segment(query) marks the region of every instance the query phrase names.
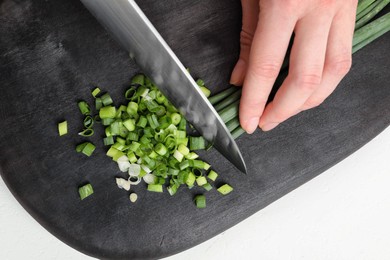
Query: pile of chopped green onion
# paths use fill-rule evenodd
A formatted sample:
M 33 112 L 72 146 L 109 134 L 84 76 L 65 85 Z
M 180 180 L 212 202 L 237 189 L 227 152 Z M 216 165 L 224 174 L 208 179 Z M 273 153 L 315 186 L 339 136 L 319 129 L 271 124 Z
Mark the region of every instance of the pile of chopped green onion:
M 150 80 L 150 79 L 141 73 L 132 78 L 130 87 L 124 94 L 129 103 L 116 106 L 108 93 L 101 94 L 101 89 L 95 88 L 92 92 L 95 102 L 95 108 L 99 115 L 93 116 L 90 107 L 87 102 L 83 101 L 78 102 L 79 109 L 84 118 L 83 123 L 84 129 L 78 134 L 87 137 L 94 134 L 93 126 L 99 121 L 105 128 L 105 136 L 103 140 L 104 145 L 108 147 L 106 155 L 116 162 L 120 171 L 128 174 L 127 178 L 116 178 L 116 183 L 119 188 L 129 191 L 132 185 L 136 185 L 143 181 L 147 184 L 147 190 L 153 192 L 162 192 L 166 190 L 171 196 L 175 195 L 180 187 L 186 187 L 190 189 L 195 186 L 202 187 L 205 192 L 214 188 L 210 182 L 215 182 L 218 175 L 207 162 L 200 160 L 196 151 L 207 148 L 209 144 L 200 136 L 188 136 L 187 131 L 187 121 Z M 231 119 L 233 107 L 225 102 L 237 101 L 239 91 L 227 90 L 211 98 L 211 103 L 219 105 L 218 109 L 222 111 L 223 117 Z M 76 146 L 76 151 L 91 157 L 95 149 L 95 145 L 90 142 L 84 142 Z M 210 91 L 205 87 L 203 80 L 197 80 L 199 87 L 206 96 L 210 96 Z M 195 204 L 200 208 L 205 207 L 205 198 L 203 193 L 199 203 L 196 197 Z M 130 200 L 134 203 L 137 199 L 137 194 L 131 192 Z M 218 187 L 217 191 L 224 195 L 229 193 Z M 235 96 L 234 100 L 228 97 L 231 93 Z M 237 128 L 240 124 L 235 124 L 232 130 Z

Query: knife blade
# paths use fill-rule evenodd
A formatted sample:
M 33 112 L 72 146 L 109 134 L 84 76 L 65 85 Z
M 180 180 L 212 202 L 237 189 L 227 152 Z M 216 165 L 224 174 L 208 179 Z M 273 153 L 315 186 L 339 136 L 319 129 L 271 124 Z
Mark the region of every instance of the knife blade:
M 241 153 L 236 143 L 220 117 L 211 104 L 203 94 L 186 69 L 173 52 L 136 3 L 132 0 L 80 0 L 84 5 L 95 17 L 130 54 L 130 56 L 151 79 L 158 86 L 160 90 L 185 117 L 205 139 L 211 143 L 220 153 L 237 167 L 241 171 L 246 173 L 246 166 Z

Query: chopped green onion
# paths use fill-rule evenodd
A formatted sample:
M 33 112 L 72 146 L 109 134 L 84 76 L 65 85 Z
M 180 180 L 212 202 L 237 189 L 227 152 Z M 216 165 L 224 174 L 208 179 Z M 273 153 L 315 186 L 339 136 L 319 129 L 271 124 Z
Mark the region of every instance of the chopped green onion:
M 134 87 L 132 87 L 128 89 L 125 93 L 125 98 L 128 100 L 132 100 L 133 95 L 136 93 L 136 88 Z
M 201 136 L 197 137 L 190 136 L 189 138 L 190 146 L 190 150 L 195 151 L 193 150 L 198 150 L 205 149 L 206 147 L 206 143 L 205 139 Z
M 136 127 L 135 122 L 135 120 L 133 119 L 127 119 L 127 120 L 123 122 L 123 126 L 125 126 L 127 130 L 131 132 L 132 131 L 134 131 Z
M 178 189 L 178 185 L 174 184 L 167 187 L 167 189 L 168 193 L 172 196 L 175 195 Z
M 155 147 L 155 152 L 158 154 L 163 156 L 164 155 L 168 152 L 167 148 L 161 143 L 158 143 Z
M 113 101 L 111 97 L 108 93 L 103 94 L 101 97 L 100 97 L 104 106 L 107 106 L 113 104 Z
M 80 153 L 80 152 L 84 154 L 89 157 L 90 156 L 91 156 L 94 151 L 96 147 L 92 143 L 88 142 L 85 142 L 76 146 L 76 151 Z
M 130 189 L 130 187 L 131 185 L 129 180 L 126 180 L 122 178 L 116 178 L 116 183 L 118 187 L 118 188 L 123 189 L 127 191 L 131 190 Z
M 130 163 L 135 163 L 137 162 L 137 158 L 135 154 L 133 153 L 135 152 L 129 151 L 127 154 L 128 160 L 129 158 Z
M 222 194 L 222 195 L 226 195 L 232 191 L 233 191 L 233 189 L 229 184 L 225 184 L 223 185 L 216 190 Z
M 137 125 L 138 126 L 142 128 L 145 128 L 146 124 L 147 126 L 148 121 L 146 117 L 142 116 L 140 116 L 138 120 Z
M 193 160 L 199 157 L 199 155 L 194 152 L 192 152 L 188 153 L 185 157 L 186 159 Z
M 132 101 L 128 103 L 127 110 L 126 110 L 129 115 L 133 116 L 137 115 L 138 108 L 138 104 L 134 102 L 132 102 Z
M 199 87 L 201 87 L 205 85 L 204 81 L 202 79 L 198 79 L 196 82 Z
M 191 172 L 189 172 L 186 177 L 184 181 L 185 181 L 186 185 L 190 187 L 194 185 L 196 179 L 195 175 Z
M 159 123 L 156 115 L 154 114 L 148 114 L 146 117 L 150 126 L 154 129 L 157 129 L 155 128 L 159 127 Z
M 62 121 L 64 122 L 60 122 L 58 125 L 58 128 L 59 136 L 62 136 L 68 133 L 67 121 Z
M 138 74 L 134 76 L 131 80 L 131 85 L 141 86 L 145 84 L 145 76 L 142 74 Z
M 163 186 L 160 184 L 148 184 L 147 189 L 148 191 L 157 192 L 163 192 Z
M 189 167 L 190 167 L 190 161 L 189 160 L 185 160 L 181 162 L 179 166 L 180 170 L 183 170 Z
M 104 106 L 106 107 L 102 107 L 99 112 L 99 115 L 102 120 L 109 118 L 113 119 L 114 117 L 115 119 L 116 113 L 116 108 L 112 106 Z
M 193 160 L 189 162 L 192 162 L 194 168 L 202 169 L 207 170 L 210 168 L 210 165 L 203 161 L 199 160 Z
M 89 128 L 85 129 L 81 132 L 78 133 L 78 135 L 86 137 L 92 136 L 94 134 L 94 130 Z
M 131 193 L 129 196 L 129 200 L 133 203 L 137 201 L 138 197 L 139 196 L 135 193 Z
M 96 110 L 100 110 L 103 105 L 102 100 L 101 98 L 96 98 L 95 101 L 95 106 Z
M 202 186 L 206 184 L 207 182 L 207 181 L 206 177 L 202 176 L 200 176 L 196 178 L 196 182 L 198 186 Z
M 210 171 L 207 176 L 210 180 L 215 181 L 217 179 L 218 175 L 218 173 L 213 170 L 210 170 Z
M 166 99 L 164 95 L 159 91 L 158 90 L 156 97 L 156 101 L 160 104 L 164 104 L 164 103 Z
M 88 183 L 88 184 L 85 185 L 81 187 L 80 186 L 78 190 L 80 198 L 82 200 L 83 200 L 94 193 L 94 191 L 92 185 Z
M 184 131 L 186 130 L 186 127 L 187 123 L 184 117 L 182 117 L 180 122 L 178 126 L 178 129 Z
M 114 140 L 113 136 L 108 136 L 110 137 L 103 138 L 103 142 L 105 146 L 111 145 L 114 144 Z
M 119 153 L 123 153 L 122 152 L 115 148 L 111 147 L 110 147 L 106 154 L 108 156 L 113 158 L 116 157 L 120 158 L 118 156 Z
M 99 94 L 101 92 L 100 88 L 96 87 L 91 93 L 94 98 L 96 98 Z
M 88 106 L 87 102 L 83 101 L 79 101 L 81 102 L 78 102 L 78 106 L 80 111 L 83 115 L 87 115 L 90 114 L 91 111 L 89 105 Z
M 178 146 L 178 151 L 183 155 L 185 156 L 189 154 L 190 150 L 185 145 L 181 144 Z
M 209 190 L 213 189 L 212 185 L 209 183 L 204 184 L 202 187 L 207 191 L 211 191 Z
M 206 199 L 205 195 L 199 195 L 195 196 L 195 203 L 197 208 L 205 208 L 206 206 Z
M 201 86 L 200 89 L 205 96 L 208 97 L 210 96 L 211 92 L 209 89 L 203 86 Z
M 172 113 L 170 116 L 172 124 L 174 125 L 178 125 L 180 123 L 182 116 L 178 113 Z
M 115 120 L 114 118 L 104 118 L 103 120 L 102 118 L 102 123 L 104 126 L 108 126 L 112 124 Z
M 159 120 L 158 118 L 159 127 L 160 129 L 164 129 L 168 127 L 168 126 L 172 124 L 172 121 L 170 117 L 166 116 L 162 116 L 162 118 L 161 116 Z
M 94 123 L 94 119 L 89 115 L 87 115 L 84 119 L 83 123 L 85 128 L 89 128 L 93 127 Z

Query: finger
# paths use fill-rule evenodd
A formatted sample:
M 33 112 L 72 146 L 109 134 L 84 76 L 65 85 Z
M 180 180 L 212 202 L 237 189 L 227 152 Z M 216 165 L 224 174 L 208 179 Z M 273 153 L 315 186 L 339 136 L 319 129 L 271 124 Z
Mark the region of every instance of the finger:
M 231 76 L 230 83 L 237 86 L 241 86 L 244 80 L 246 70 L 248 62 L 250 50 L 253 38 L 254 32 L 255 32 L 258 20 L 259 8 L 259 0 L 241 0 L 242 8 L 242 29 L 240 35 L 240 54 L 239 59 L 234 68 Z
M 266 108 L 260 120 L 259 125 L 264 131 L 268 131 L 277 125 L 295 114 L 321 83 L 328 37 L 333 15 L 328 14 L 322 15 L 315 13 L 311 13 L 298 21 L 295 31 L 295 37 L 290 58 L 290 67 L 289 74 L 276 94 L 271 106 Z
M 258 125 L 260 116 L 263 111 L 272 87 L 280 70 L 297 18 L 286 11 L 282 8 L 264 8 L 260 6 L 259 18 L 252 45 L 247 71 L 245 77 L 240 106 L 240 123 L 247 133 L 253 133 Z
M 333 20 L 328 40 L 328 44 L 323 75 L 323 79 L 320 86 L 306 101 L 300 110 L 306 110 L 318 106 L 331 94 L 340 82 L 343 77 L 347 74 L 351 67 L 352 61 L 352 42 L 354 30 L 356 13 L 356 6 L 351 5 L 349 9 L 345 8 L 341 9 L 336 15 Z

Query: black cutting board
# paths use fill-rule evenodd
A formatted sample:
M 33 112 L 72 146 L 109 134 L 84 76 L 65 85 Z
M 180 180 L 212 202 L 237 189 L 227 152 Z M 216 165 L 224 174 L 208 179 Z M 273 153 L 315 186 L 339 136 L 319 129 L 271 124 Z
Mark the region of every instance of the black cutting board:
M 322 172 L 351 154 L 373 138 L 390 124 L 390 33 L 386 35 L 355 55 L 352 70 L 328 100 L 318 108 L 302 113 L 268 133 L 258 131 L 253 135 L 244 135 L 237 140 L 248 166 L 248 175 L 244 176 L 214 150 L 202 154 L 203 158 L 211 163 L 221 176 L 217 184 L 228 182 L 236 189 L 229 196 L 222 196 L 214 190 L 207 194 L 208 204 L 207 209 L 197 209 L 191 200 L 200 190 L 181 189 L 176 196 L 146 192 L 144 184 L 134 188 L 140 197 L 136 204 L 131 204 L 128 199 L 128 193 L 116 187 L 115 177 L 120 174 L 115 163 L 105 156 L 100 138 L 103 132 L 99 131 L 90 139 L 98 146 L 94 156 L 88 158 L 74 151 L 75 144 L 85 140 L 76 134 L 82 127 L 76 101 L 83 98 L 92 103 L 90 92 L 95 84 L 110 92 L 117 104 L 124 101 L 122 97 L 131 76 L 140 71 L 137 67 L 77 0 L 2 0 L 0 4 L 0 164 L 2 177 L 16 198 L 33 217 L 59 239 L 82 252 L 99 258 L 116 259 L 160 258 L 185 250 L 214 236 L 239 222 Z M 175 0 L 155 1 L 138 1 L 141 7 L 185 65 L 190 68 L 194 77 L 202 77 L 214 93 L 227 87 L 229 76 L 239 53 L 239 35 L 241 20 L 240 2 L 236 0 L 194 1 Z M 95 194 L 84 201 L 79 201 L 77 186 L 88 182 L 94 186 Z M 60 138 L 57 133 L 57 123 L 64 119 L 68 120 L 70 134 Z

